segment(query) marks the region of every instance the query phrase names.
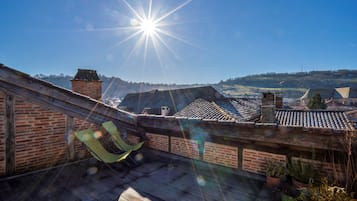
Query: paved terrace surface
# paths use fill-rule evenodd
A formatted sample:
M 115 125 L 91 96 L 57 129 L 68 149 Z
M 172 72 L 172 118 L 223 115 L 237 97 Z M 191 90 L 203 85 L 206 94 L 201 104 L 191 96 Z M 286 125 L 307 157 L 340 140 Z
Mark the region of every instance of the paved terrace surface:
M 91 159 L 53 169 L 11 179 L 5 180 L 0 180 L 0 201 L 18 201 L 23 200 L 34 201 L 55 200 L 78 201 L 82 200 L 89 201 L 95 200 L 106 201 L 117 200 L 122 192 L 130 187 L 134 189 L 143 196 L 153 201 L 170 200 L 220 200 L 218 201 L 230 200 L 247 201 L 260 200 L 264 201 L 273 200 L 274 194 L 265 187 L 263 178 L 255 175 L 241 175 L 242 173 L 233 173 L 231 169 L 190 160 L 169 154 L 146 149 L 141 151 L 143 158 L 142 162 L 135 167 L 130 168 L 126 165 L 122 163 L 109 166 Z

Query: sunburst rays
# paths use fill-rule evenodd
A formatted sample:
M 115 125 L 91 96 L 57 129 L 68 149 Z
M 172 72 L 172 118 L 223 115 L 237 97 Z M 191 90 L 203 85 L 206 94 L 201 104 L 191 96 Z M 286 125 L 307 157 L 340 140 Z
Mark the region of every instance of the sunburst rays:
M 136 40 L 135 44 L 132 48 L 128 56 L 128 60 L 134 52 L 143 47 L 143 58 L 145 63 L 148 53 L 148 51 L 153 50 L 160 64 L 162 64 L 161 48 L 167 49 L 169 53 L 173 55 L 176 60 L 178 57 L 174 50 L 168 43 L 165 39 L 170 38 L 183 43 L 193 46 L 195 46 L 178 36 L 167 30 L 169 26 L 175 25 L 176 23 L 167 22 L 168 17 L 169 17 L 190 3 L 193 0 L 187 0 L 170 10 L 158 16 L 153 15 L 153 0 L 148 0 L 147 9 L 136 8 L 132 5 L 126 0 L 122 0 L 123 4 L 128 8 L 133 17 L 130 21 L 130 27 L 117 27 L 116 30 L 126 30 L 131 32 L 125 38 L 117 43 L 116 46 L 121 45 L 131 40 Z

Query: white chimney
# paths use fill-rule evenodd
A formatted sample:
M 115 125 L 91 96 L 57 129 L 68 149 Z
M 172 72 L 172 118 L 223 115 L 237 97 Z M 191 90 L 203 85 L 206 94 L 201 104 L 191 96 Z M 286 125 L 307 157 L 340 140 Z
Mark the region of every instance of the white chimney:
M 168 116 L 170 112 L 170 108 L 167 106 L 162 106 L 161 109 L 161 115 L 166 116 Z

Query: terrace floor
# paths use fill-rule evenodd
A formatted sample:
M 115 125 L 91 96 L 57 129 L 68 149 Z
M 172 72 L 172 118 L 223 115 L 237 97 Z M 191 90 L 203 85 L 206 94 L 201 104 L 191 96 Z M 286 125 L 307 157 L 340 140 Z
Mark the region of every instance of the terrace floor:
M 0 180 L 0 201 L 18 201 L 27 200 L 32 201 L 57 200 L 76 201 L 83 200 L 87 201 L 94 200 L 106 201 L 117 200 L 123 191 L 130 187 L 143 196 L 153 201 L 158 200 L 217 200 L 221 201 L 228 200 L 236 200 L 243 201 L 260 200 L 264 201 L 273 200 L 274 194 L 264 184 L 265 180 L 261 177 L 256 175 L 233 172 L 230 168 L 221 167 L 197 161 L 193 161 L 185 158 L 152 150 L 145 149 L 141 151 L 143 158 L 141 163 L 135 167 L 130 168 L 122 163 L 111 165 L 110 166 L 91 159 L 53 169 L 6 180 Z

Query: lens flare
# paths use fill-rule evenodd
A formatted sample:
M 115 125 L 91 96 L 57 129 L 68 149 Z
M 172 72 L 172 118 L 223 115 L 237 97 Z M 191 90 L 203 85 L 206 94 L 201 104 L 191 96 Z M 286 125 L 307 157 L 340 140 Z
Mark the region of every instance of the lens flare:
M 95 131 L 93 135 L 96 139 L 98 139 L 102 137 L 102 132 L 100 131 Z
M 198 175 L 196 179 L 196 180 L 199 186 L 200 185 L 201 186 L 205 186 L 206 184 L 205 178 L 201 175 Z

